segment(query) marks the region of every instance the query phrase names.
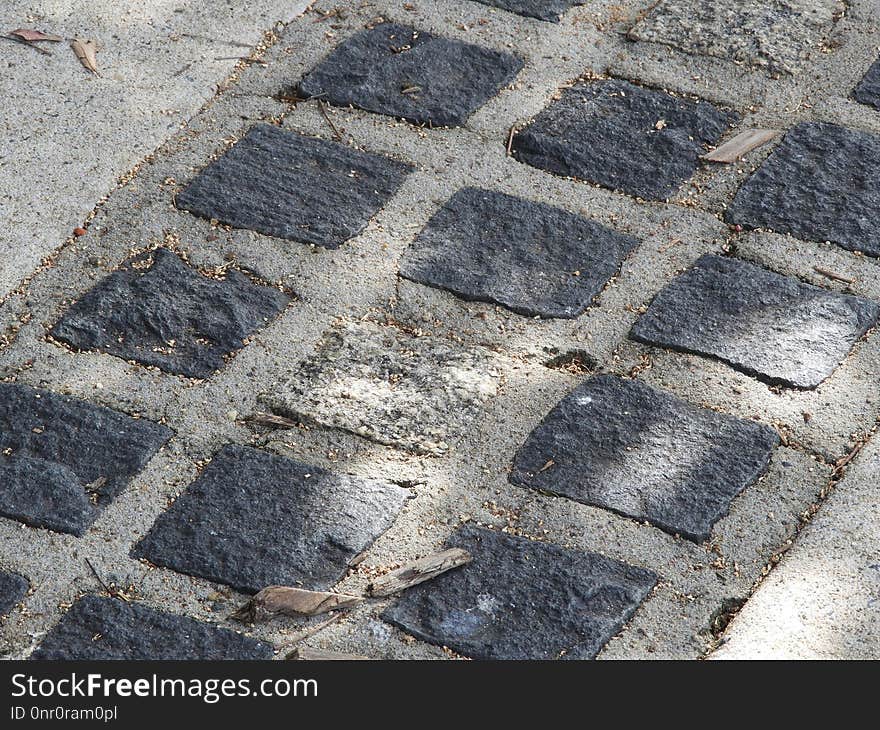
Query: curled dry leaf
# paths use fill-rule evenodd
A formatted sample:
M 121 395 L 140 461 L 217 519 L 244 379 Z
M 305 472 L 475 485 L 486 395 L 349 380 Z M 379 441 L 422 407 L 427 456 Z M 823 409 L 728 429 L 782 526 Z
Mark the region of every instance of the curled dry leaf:
M 276 614 L 312 616 L 334 610 L 352 607 L 362 602 L 363 598 L 357 596 L 309 590 L 283 586 L 270 586 L 260 591 L 241 608 L 232 615 L 233 619 L 249 623 L 253 623 L 265 620 Z
M 47 34 L 37 30 L 27 29 L 20 29 L 22 28 L 10 31 L 10 35 L 15 36 L 29 42 L 37 42 L 41 41 L 56 42 L 63 40 L 63 37 L 55 34 Z
M 387 596 L 436 577 L 452 569 L 471 562 L 472 556 L 466 550 L 459 548 L 451 548 L 419 559 L 406 564 L 374 580 L 368 587 L 368 592 L 371 596 L 378 597 Z
M 71 47 L 82 65 L 96 75 L 98 74 L 96 54 L 97 52 L 97 44 L 94 40 L 88 39 L 74 39 L 71 43 Z

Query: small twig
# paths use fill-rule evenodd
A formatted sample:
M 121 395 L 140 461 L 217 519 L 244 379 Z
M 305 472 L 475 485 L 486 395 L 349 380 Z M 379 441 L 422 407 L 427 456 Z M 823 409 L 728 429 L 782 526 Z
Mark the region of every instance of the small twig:
M 217 43 L 250 49 L 254 48 L 252 44 L 245 43 L 232 40 L 219 39 L 204 35 L 187 33 L 179 33 L 180 37 L 184 37 L 199 40 L 205 40 Z
M 98 573 L 94 566 L 88 558 L 85 558 L 85 561 L 94 576 L 106 593 L 112 597 L 117 598 L 121 598 L 122 600 L 129 601 L 126 595 L 120 591 L 110 588 L 104 581 Z
M 298 426 L 297 421 L 273 414 L 261 412 L 255 412 L 241 420 L 258 425 L 282 428 L 294 428 Z
M 324 102 L 319 101 L 318 104 L 322 114 L 329 125 L 333 131 L 337 141 L 343 141 L 343 136 L 338 129 L 331 119 L 329 115 L 326 110 Z
M 669 243 L 657 249 L 659 253 L 664 253 L 676 246 L 682 243 L 682 238 L 673 238 Z
M 850 284 L 854 283 L 854 279 L 850 279 L 818 266 L 814 266 L 814 270 L 815 272 L 832 280 L 844 283 Z
M 292 659 L 312 661 L 326 661 L 330 660 L 351 661 L 360 661 L 369 660 L 368 656 L 354 654 L 337 652 L 307 647 L 300 647 L 295 649 L 287 658 Z
M 849 464 L 861 451 L 867 442 L 867 439 L 860 442 L 847 454 L 839 459 L 834 465 L 832 476 L 839 476 Z
M 507 156 L 512 156 L 512 147 L 514 138 L 517 132 L 516 125 L 514 125 L 510 128 L 507 142 L 506 151 Z
M 24 39 L 11 35 L 2 35 L 1 37 L 7 40 L 15 42 L 29 47 L 41 54 L 48 56 L 54 55 L 50 52 L 41 48 L 35 44 Z
M 325 628 L 342 619 L 345 614 L 340 612 L 323 621 L 317 623 L 305 629 L 291 638 L 287 643 L 290 645 L 296 645 L 318 633 Z M 295 650 L 286 655 L 285 659 L 290 659 L 295 658 Z
M 324 21 L 332 17 L 336 17 L 340 15 L 340 9 L 337 7 L 329 11 L 324 11 L 317 8 L 314 10 L 322 16 L 312 23 L 319 23 Z
M 226 57 L 215 57 L 214 60 L 217 61 L 234 60 L 250 64 L 256 64 L 264 66 L 268 66 L 267 62 L 261 59 L 255 59 L 247 57 L 237 56 L 230 56 Z

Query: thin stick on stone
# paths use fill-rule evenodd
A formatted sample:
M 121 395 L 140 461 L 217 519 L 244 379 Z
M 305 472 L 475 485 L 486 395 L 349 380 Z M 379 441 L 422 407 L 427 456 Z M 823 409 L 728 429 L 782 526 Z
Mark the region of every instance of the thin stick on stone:
M 458 548 L 451 548 L 413 561 L 373 581 L 368 588 L 369 595 L 376 597 L 387 596 L 434 578 L 450 570 L 471 562 L 472 556 L 465 550 Z
M 297 422 L 291 419 L 269 413 L 260 412 L 256 412 L 244 418 L 245 421 L 256 425 L 269 426 L 280 428 L 294 428 L 298 426 Z
M 333 131 L 334 134 L 337 141 L 343 141 L 343 136 L 339 130 L 331 119 L 325 107 L 325 103 L 319 100 L 318 105 L 320 110 L 324 118 Z
M 514 138 L 517 132 L 516 124 L 510 128 L 507 143 L 506 152 L 508 157 L 512 155 L 512 147 Z
M 854 279 L 847 278 L 836 273 L 818 266 L 814 266 L 814 271 L 819 274 L 829 279 L 840 282 L 850 284 L 854 283 Z
M 361 661 L 368 660 L 371 658 L 361 655 L 331 651 L 306 647 L 300 647 L 293 650 L 287 659 L 291 659 L 311 661 L 325 661 L 329 660 L 342 661 Z
M 702 159 L 712 162 L 725 163 L 730 163 L 734 162 L 752 150 L 766 143 L 779 134 L 779 130 L 767 129 L 750 129 L 742 132 L 716 149 L 702 156 Z
M 242 607 L 229 617 L 243 622 L 252 623 L 266 620 L 272 616 L 279 614 L 291 616 L 307 615 L 312 616 L 340 609 L 349 608 L 362 602 L 363 598 L 351 595 L 308 590 L 283 586 L 270 586 L 261 590 Z
M 297 634 L 290 638 L 289 642 L 286 642 L 288 646 L 295 645 L 306 640 L 319 633 L 326 628 L 340 620 L 345 614 L 340 612 L 330 616 L 330 617 L 306 628 Z M 286 660 L 294 659 L 298 649 L 294 649 L 285 656 Z

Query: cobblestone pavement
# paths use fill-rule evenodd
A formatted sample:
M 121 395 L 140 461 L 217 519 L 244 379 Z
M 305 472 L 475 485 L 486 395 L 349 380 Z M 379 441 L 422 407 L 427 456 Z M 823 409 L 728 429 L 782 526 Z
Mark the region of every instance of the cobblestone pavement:
M 65 43 L 42 44 L 44 53 L 4 39 L 0 53 L 0 95 L 15 100 L 0 113 L 0 217 L 5 223 L 0 235 L 0 299 L 19 286 L 41 262 L 88 220 L 95 206 L 150 153 L 171 136 L 216 93 L 236 66 L 236 61 L 271 37 L 275 20 L 291 20 L 303 11 L 309 0 L 254 0 L 245 7 L 230 1 L 205 9 L 205 3 L 164 0 L 136 3 L 107 0 L 4 0 L 0 9 L 0 27 L 3 35 L 16 28 L 36 28 L 64 36 L 95 39 L 97 47 L 99 75 L 88 74 Z
M 876 513 L 868 457 L 878 416 L 880 273 L 876 211 L 880 202 L 879 28 L 875 2 L 750 2 L 458 0 L 333 3 L 321 0 L 238 73 L 233 82 L 96 210 L 85 236 L 66 243 L 1 305 L 0 430 L 0 650 L 9 657 L 282 657 L 302 645 L 378 658 L 691 658 L 755 653 L 786 617 L 773 611 L 795 574 L 801 587 L 875 580 L 880 557 Z M 229 619 L 251 594 L 269 583 L 362 594 L 373 577 L 444 546 L 467 547 L 474 562 L 393 598 L 368 599 L 343 615 L 242 624 Z M 840 624 L 824 632 L 822 656 L 877 655 L 876 641 L 857 651 L 852 641 L 877 622 L 876 583 L 834 593 L 836 612 L 808 608 L 810 590 L 800 590 L 789 611 Z M 701 157 L 749 129 L 778 130 L 772 140 L 729 165 Z M 800 653 L 794 629 L 782 654 Z

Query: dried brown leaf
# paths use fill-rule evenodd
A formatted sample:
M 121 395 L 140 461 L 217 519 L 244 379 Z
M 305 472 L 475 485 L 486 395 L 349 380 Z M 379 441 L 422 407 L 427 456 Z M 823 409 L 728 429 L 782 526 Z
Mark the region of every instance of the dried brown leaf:
M 351 595 L 308 590 L 284 586 L 270 586 L 260 591 L 240 609 L 230 617 L 243 622 L 253 623 L 265 620 L 277 614 L 298 616 L 302 615 L 313 616 L 333 610 L 348 608 L 363 602 L 363 598 Z
M 26 41 L 31 42 L 47 41 L 50 42 L 59 42 L 63 40 L 63 37 L 55 34 L 47 34 L 37 30 L 19 28 L 10 32 L 10 35 L 16 36 Z
M 97 44 L 94 40 L 88 39 L 74 39 L 71 43 L 71 47 L 82 65 L 93 73 L 97 75 L 98 73 L 96 53 L 97 53 Z
M 391 572 L 374 580 L 368 587 L 368 594 L 375 597 L 381 597 L 393 594 L 436 577 L 452 569 L 471 562 L 472 556 L 466 550 L 459 548 L 451 548 L 410 562 Z

